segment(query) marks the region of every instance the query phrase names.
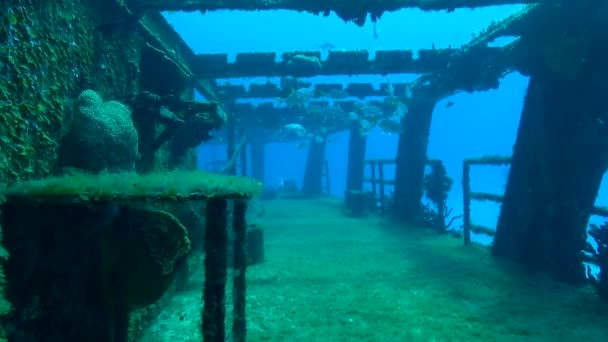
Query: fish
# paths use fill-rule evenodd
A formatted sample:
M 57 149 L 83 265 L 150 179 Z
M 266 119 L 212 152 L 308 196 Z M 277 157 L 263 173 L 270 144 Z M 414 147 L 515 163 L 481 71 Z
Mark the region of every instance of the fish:
M 346 116 L 346 115 L 345 111 L 341 108 L 336 106 L 326 106 L 321 112 L 324 117 L 335 118 L 342 118 Z
M 327 93 L 323 93 L 322 95 L 334 99 L 344 99 L 350 97 L 350 94 L 347 92 L 341 89 L 333 89 Z
M 293 90 L 287 97 L 280 100 L 280 103 L 285 103 L 289 107 L 295 107 L 299 108 L 304 107 L 307 102 L 314 97 L 314 88 L 301 88 L 297 90 Z
M 374 105 L 365 105 L 360 108 L 360 110 L 363 114 L 366 117 L 370 117 L 374 118 L 376 117 L 380 117 L 384 115 L 384 111 L 378 107 Z
M 373 23 L 373 36 L 375 40 L 378 40 L 379 36 L 379 32 L 377 28 L 377 23 L 375 20 Z
M 389 79 L 387 82 L 386 90 L 389 97 L 395 96 L 394 95 L 394 91 L 395 89 L 391 81 Z
M 397 108 L 393 113 L 394 116 L 397 116 L 401 118 L 408 114 L 409 110 L 408 106 L 405 104 L 401 102 L 400 102 L 397 107 Z
M 395 117 L 391 117 L 380 121 L 378 122 L 378 126 L 384 133 L 391 134 L 400 134 L 403 132 L 403 128 L 399 118 Z
M 322 42 L 324 43 L 319 43 L 314 45 L 324 51 L 326 51 L 330 50 L 335 49 L 335 45 L 330 42 L 326 41 Z
M 294 135 L 298 137 L 302 137 L 306 136 L 307 132 L 307 131 L 301 124 L 297 123 L 290 123 L 283 126 L 283 131 L 289 135 Z
M 450 101 L 446 103 L 446 108 L 448 108 L 452 107 L 455 103 L 452 101 Z
M 413 93 L 411 85 L 408 82 L 405 87 L 405 94 L 404 94 L 406 99 L 412 99 L 413 95 Z

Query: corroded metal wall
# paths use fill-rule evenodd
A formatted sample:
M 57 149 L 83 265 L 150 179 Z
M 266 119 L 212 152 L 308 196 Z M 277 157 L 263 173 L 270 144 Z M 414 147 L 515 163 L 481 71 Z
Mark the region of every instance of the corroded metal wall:
M 98 20 L 103 9 L 92 5 L 95 1 L 51 0 L 42 2 L 31 0 L 8 0 L 3 2 L 1 10 L 3 23 L 0 27 L 0 124 L 0 183 L 48 174 L 54 168 L 58 142 L 69 126 L 72 112 L 71 101 L 85 88 L 93 88 L 109 99 L 121 98 L 136 88 L 140 40 L 131 31 L 122 29 L 120 25 L 112 29 Z M 124 75 L 134 75 L 130 79 Z
M 134 29 L 137 22 L 129 19 L 114 2 L 97 1 L 55 0 L 42 1 L 30 0 L 5 0 L 0 6 L 0 109 L 0 184 L 26 179 L 43 177 L 53 172 L 56 164 L 58 147 L 61 139 L 70 128 L 73 110 L 72 103 L 81 91 L 88 88 L 96 90 L 106 100 L 123 100 L 138 90 L 140 54 L 145 39 Z M 5 281 L 2 271 L 1 281 L 0 316 L 4 317 L 8 312 L 9 304 L 5 301 L 3 288 Z M 25 280 L 26 275 L 22 272 L 8 275 L 8 281 L 20 283 Z M 14 317 L 24 317 L 23 307 L 16 306 Z M 131 322 L 131 331 L 136 331 L 141 320 L 135 319 Z M 57 340 L 62 336 L 47 336 L 46 341 Z M 0 342 L 6 336 L 5 330 L 0 328 Z M 20 332 L 13 330 L 13 336 L 21 336 Z M 6 253 L 2 253 L 2 260 L 6 260 Z

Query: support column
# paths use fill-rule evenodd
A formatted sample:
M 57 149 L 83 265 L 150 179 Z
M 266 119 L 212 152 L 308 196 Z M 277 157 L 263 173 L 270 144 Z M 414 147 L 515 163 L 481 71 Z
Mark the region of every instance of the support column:
M 263 183 L 265 175 L 265 144 L 261 141 L 255 140 L 251 142 L 251 155 L 252 173 L 252 177 Z
M 248 174 L 247 169 L 248 171 L 248 144 L 245 143 L 242 147 L 240 153 L 239 151 L 240 163 L 240 175 L 243 176 L 247 176 Z
M 306 196 L 314 196 L 322 194 L 322 188 L 323 166 L 325 155 L 325 149 L 326 145 L 325 141 L 319 143 L 312 140 L 309 147 L 302 189 L 302 194 Z
M 247 205 L 245 201 L 240 200 L 234 202 L 233 217 L 234 244 L 233 257 L 233 315 L 232 338 L 232 342 L 246 342 L 246 272 L 248 263 L 246 249 L 247 232 L 246 215 Z
M 423 183 L 428 144 L 428 140 L 430 132 L 432 113 L 435 105 L 435 101 L 418 101 L 414 100 L 409 106 L 409 113 L 402 119 L 403 132 L 399 137 L 396 166 L 393 215 L 397 218 L 404 221 L 414 221 L 420 213 L 421 209 L 421 200 L 423 192 Z
M 366 137 L 360 133 L 360 125 L 356 123 L 351 126 L 349 137 L 348 158 L 346 191 L 362 191 L 363 187 L 366 146 Z
M 227 160 L 231 162 L 236 150 L 236 131 L 235 120 L 233 115 L 229 115 L 228 118 L 226 127 L 227 133 L 226 135 L 227 139 Z M 232 175 L 236 175 L 236 163 L 231 163 L 233 164 L 228 165 L 227 174 Z
M 205 279 L 203 297 L 204 304 L 202 318 L 202 334 L 204 342 L 225 342 L 225 287 L 227 279 L 227 200 L 220 198 L 211 198 L 206 204 L 205 261 Z
M 536 70 L 531 77 L 515 145 L 512 163 L 505 195 L 497 226 L 496 237 L 493 246 L 493 254 L 515 260 L 551 274 L 557 279 L 580 284 L 585 278 L 581 252 L 585 244 L 588 221 L 604 173 L 608 165 L 608 104 L 606 100 L 608 72 L 607 56 L 602 50 L 607 45 L 605 40 L 593 44 L 582 71 L 574 78 L 567 78 L 545 69 Z

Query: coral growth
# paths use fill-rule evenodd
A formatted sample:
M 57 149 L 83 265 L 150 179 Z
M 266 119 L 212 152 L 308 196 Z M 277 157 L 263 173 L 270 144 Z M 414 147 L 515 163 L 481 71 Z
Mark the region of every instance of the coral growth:
M 99 172 L 104 170 L 117 171 L 133 170 L 138 153 L 138 134 L 131 117 L 131 110 L 122 103 L 115 101 L 104 101 L 94 90 L 84 90 L 77 99 L 74 121 L 70 131 L 63 141 L 60 153 L 60 166 L 65 167 L 73 167 L 94 172 Z

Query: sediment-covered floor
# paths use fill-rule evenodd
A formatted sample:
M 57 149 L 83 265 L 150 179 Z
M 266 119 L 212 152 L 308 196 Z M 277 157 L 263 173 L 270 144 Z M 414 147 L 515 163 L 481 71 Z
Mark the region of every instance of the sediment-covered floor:
M 266 249 L 266 263 L 250 267 L 248 274 L 248 341 L 304 341 L 308 342 L 353 341 L 383 342 L 388 341 L 605 341 L 608 336 L 608 306 L 601 304 L 590 289 L 575 289 L 552 281 L 541 275 L 529 274 L 512 265 L 495 261 L 483 247 L 463 246 L 462 240 L 449 235 L 439 235 L 426 229 L 394 226 L 377 217 L 358 219 L 345 217 L 341 212 L 341 202 L 335 199 L 311 200 L 282 200 L 263 202 L 266 212 L 258 221 L 265 227 Z M 194 273 L 189 290 L 171 299 L 167 308 L 145 331 L 141 341 L 200 341 L 200 316 L 203 272 L 200 268 Z

